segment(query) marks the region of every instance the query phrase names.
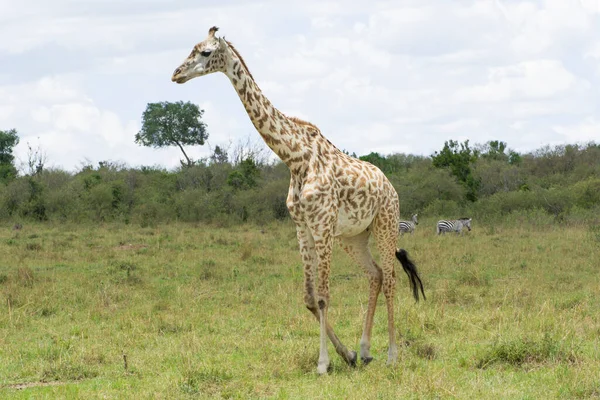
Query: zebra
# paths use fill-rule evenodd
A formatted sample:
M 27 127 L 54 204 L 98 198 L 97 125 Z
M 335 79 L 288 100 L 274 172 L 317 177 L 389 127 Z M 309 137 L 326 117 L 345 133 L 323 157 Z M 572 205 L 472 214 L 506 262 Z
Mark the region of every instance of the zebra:
M 412 217 L 411 221 L 407 221 L 401 220 L 399 223 L 399 231 L 402 235 L 407 232 L 413 234 L 415 229 L 416 225 L 418 225 L 417 216 L 415 213 Z
M 439 235 L 443 233 L 450 232 L 455 232 L 462 235 L 465 233 L 461 230 L 465 227 L 471 232 L 471 218 L 461 218 L 457 220 L 442 220 L 438 221 L 437 226 L 437 234 Z

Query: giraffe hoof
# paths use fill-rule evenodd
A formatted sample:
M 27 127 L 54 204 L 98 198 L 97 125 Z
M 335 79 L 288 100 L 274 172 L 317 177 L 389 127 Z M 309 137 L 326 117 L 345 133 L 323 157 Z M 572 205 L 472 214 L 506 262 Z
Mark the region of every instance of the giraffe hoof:
M 352 367 L 356 367 L 357 361 L 357 353 L 354 351 L 350 351 L 350 356 L 351 356 L 347 361 L 348 365 Z
M 361 357 L 361 359 L 364 365 L 368 365 L 372 360 L 373 362 L 373 357 L 369 356 L 370 357 Z
M 328 362 L 327 364 L 323 363 L 319 363 L 317 369 L 318 376 L 319 375 L 325 375 L 331 370 L 331 366 Z

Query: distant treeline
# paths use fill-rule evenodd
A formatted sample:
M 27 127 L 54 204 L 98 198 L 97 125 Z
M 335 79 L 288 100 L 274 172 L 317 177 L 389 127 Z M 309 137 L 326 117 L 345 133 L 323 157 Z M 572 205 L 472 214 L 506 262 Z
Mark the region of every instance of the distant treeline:
M 46 221 L 89 222 L 118 221 L 145 225 L 173 221 L 207 222 L 225 224 L 249 221 L 262 223 L 289 218 L 285 203 L 289 181 L 289 172 L 285 164 L 266 162 L 250 155 L 232 161 L 223 150 L 217 147 L 211 157 L 174 170 L 152 167 L 133 168 L 115 162 L 101 162 L 98 166 L 87 165 L 74 172 L 46 168 L 37 160 L 27 174 L 6 174 L 0 185 L 0 220 L 14 222 L 30 220 Z M 585 223 L 600 223 L 600 144 L 547 146 L 530 153 L 519 153 L 508 150 L 504 142 L 494 141 L 471 148 L 467 142 L 448 141 L 442 150 L 428 157 L 402 154 L 382 155 L 375 153 L 359 157 L 380 167 L 387 175 L 400 196 L 401 214 L 405 219 L 418 212 L 420 218 L 452 218 L 469 216 L 480 222 L 544 223 L 548 222 Z

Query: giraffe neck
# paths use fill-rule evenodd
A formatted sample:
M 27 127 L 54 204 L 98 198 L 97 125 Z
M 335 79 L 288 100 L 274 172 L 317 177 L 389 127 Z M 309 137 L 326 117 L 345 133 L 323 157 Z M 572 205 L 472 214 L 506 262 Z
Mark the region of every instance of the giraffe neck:
M 305 162 L 304 158 L 309 152 L 306 138 L 302 138 L 298 132 L 304 132 L 293 119 L 289 118 L 276 108 L 272 104 L 264 95 L 256 83 L 243 62 L 236 52 L 230 50 L 230 61 L 225 73 L 229 77 L 253 124 L 265 142 L 292 171 L 299 171 Z M 313 128 L 318 131 L 317 127 Z

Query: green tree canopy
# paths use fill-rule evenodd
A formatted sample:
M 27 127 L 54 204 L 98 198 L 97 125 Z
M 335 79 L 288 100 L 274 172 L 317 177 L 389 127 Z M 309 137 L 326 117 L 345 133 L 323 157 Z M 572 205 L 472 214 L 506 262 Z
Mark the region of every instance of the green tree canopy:
M 507 161 L 509 156 L 506 154 L 507 146 L 506 142 L 495 140 L 493 141 L 489 141 L 482 146 L 479 150 L 481 157 L 492 160 Z
M 512 165 L 516 165 L 521 163 L 522 159 L 520 155 L 516 152 L 512 150 L 508 149 L 506 142 L 501 141 L 497 140 L 493 140 L 479 146 L 478 150 L 482 158 L 490 160 L 495 160 L 500 161 L 507 162 Z
M 14 129 L 4 131 L 0 131 L 0 182 L 7 182 L 16 176 L 17 172 L 13 162 L 14 162 L 13 149 L 19 142 L 19 138 L 16 130 Z
M 227 150 L 217 145 L 214 150 L 212 155 L 211 155 L 209 160 L 211 165 L 212 164 L 226 164 L 228 161 L 228 155 Z
M 258 183 L 258 179 L 260 175 L 260 170 L 255 161 L 251 158 L 246 158 L 239 163 L 236 167 L 229 175 L 227 179 L 228 184 L 236 189 L 246 189 L 256 187 Z
M 393 172 L 393 169 L 389 159 L 383 156 L 376 152 L 371 152 L 370 154 L 358 157 L 360 160 L 368 162 L 376 166 L 383 172 L 387 174 Z
M 208 137 L 206 125 L 201 119 L 204 112 L 195 104 L 188 102 L 179 101 L 174 103 L 168 102 L 148 103 L 145 111 L 142 116 L 142 128 L 135 136 L 135 142 L 140 145 L 158 148 L 168 146 L 178 146 L 182 152 L 189 167 L 194 162 L 189 158 L 184 149 L 183 145 L 203 145 Z
M 436 152 L 432 157 L 432 165 L 437 168 L 448 168 L 455 177 L 467 187 L 467 199 L 474 201 L 477 199 L 477 189 L 479 185 L 479 181 L 474 178 L 471 166 L 479 158 L 479 152 L 470 148 L 468 139 L 462 143 L 452 140 L 445 142 L 444 148 L 440 152 Z

